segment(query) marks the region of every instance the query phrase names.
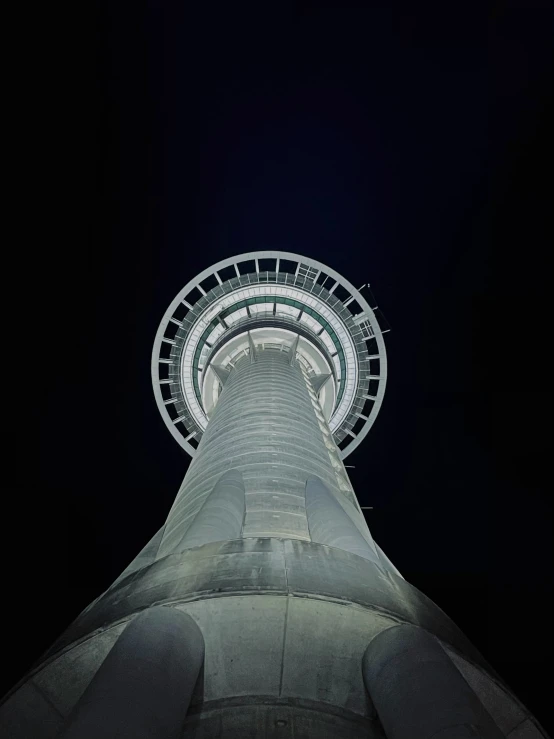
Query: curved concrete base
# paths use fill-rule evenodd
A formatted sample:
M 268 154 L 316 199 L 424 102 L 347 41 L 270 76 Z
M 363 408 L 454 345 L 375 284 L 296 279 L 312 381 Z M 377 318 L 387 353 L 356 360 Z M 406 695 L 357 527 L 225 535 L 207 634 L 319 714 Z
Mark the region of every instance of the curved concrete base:
M 398 625 L 381 632 L 370 643 L 363 657 L 363 671 L 364 681 L 389 739 L 461 739 L 465 737 L 479 739 L 502 739 L 503 735 L 474 692 L 454 665 L 438 641 L 433 636 L 412 625 Z
M 328 704 L 293 699 L 277 701 L 271 697 L 258 696 L 255 700 L 236 699 L 227 701 L 221 706 L 217 702 L 205 704 L 199 712 L 192 711 L 185 724 L 184 737 L 195 739 L 213 739 L 219 737 L 242 739 L 246 737 L 263 737 L 269 739 L 350 739 L 386 739 L 378 721 L 368 718 L 362 718 L 346 711 L 333 710 Z
M 195 621 L 179 610 L 168 607 L 154 607 L 139 614 L 131 620 L 102 663 L 68 718 L 59 739 L 116 739 L 126 736 L 136 739 L 177 739 L 181 736 L 188 707 L 204 658 L 204 639 Z
M 304 737 L 349 736 L 372 736 L 361 731 L 348 735 L 350 723 L 376 733 L 379 727 L 362 676 L 362 657 L 372 637 L 399 623 L 413 623 L 438 636 L 454 663 L 477 694 L 505 736 L 516 737 L 517 728 L 527 724 L 529 738 L 544 736 L 528 713 L 494 674 L 449 618 L 427 598 L 401 578 L 354 554 L 308 542 L 273 539 L 245 539 L 211 544 L 168 557 L 128 576 L 109 590 L 76 620 L 38 667 L 10 695 L 0 709 L 0 735 L 16 739 L 48 739 L 55 737 L 128 621 L 141 609 L 163 602 L 187 613 L 198 625 L 206 640 L 204 667 L 191 700 L 186 725 L 203 737 L 225 720 L 225 736 L 231 736 L 235 726 L 243 727 L 247 712 L 258 727 L 279 720 L 278 711 L 266 706 L 285 703 L 291 722 L 296 715 Z M 334 735 L 320 727 L 328 721 L 327 714 L 336 717 Z M 319 720 L 317 706 L 325 706 L 327 713 Z M 237 702 L 250 708 L 239 709 Z

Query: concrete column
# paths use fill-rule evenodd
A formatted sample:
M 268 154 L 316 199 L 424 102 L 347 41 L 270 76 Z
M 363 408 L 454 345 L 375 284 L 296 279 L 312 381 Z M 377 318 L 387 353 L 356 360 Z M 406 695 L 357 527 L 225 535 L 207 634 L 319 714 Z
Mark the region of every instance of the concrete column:
M 212 542 L 235 539 L 240 537 L 245 513 L 245 489 L 242 475 L 239 470 L 230 470 L 223 473 L 198 513 L 178 546 L 178 550 L 190 548 Z
M 224 473 L 232 469 L 242 472 L 247 510 L 241 535 L 248 538 L 273 536 L 309 540 L 305 506 L 305 480 L 314 476 L 322 480 L 335 496 L 349 500 L 352 494 L 342 491 L 303 375 L 297 362 L 289 366 L 289 355 L 274 348 L 267 348 L 262 351 L 258 349 L 256 361 L 252 364 L 247 355 L 238 359 L 221 393 L 164 528 L 163 539 L 157 554 L 157 560 L 191 545 L 188 534 L 203 505 Z M 362 515 L 351 502 L 352 514 L 358 517 L 357 526 L 367 529 Z
M 181 735 L 184 721 L 191 697 L 204 657 L 204 640 L 198 627 L 190 616 L 173 608 L 157 606 L 146 610 L 133 619 L 122 633 L 68 718 L 59 739 L 178 739 Z
M 362 666 L 364 682 L 378 714 L 388 739 L 503 739 L 503 734 L 450 659 L 436 638 L 416 626 L 408 625 L 399 625 L 381 632 L 370 643 L 364 655 Z
M 342 549 L 379 563 L 378 556 L 371 546 L 367 543 L 354 523 L 320 478 L 309 478 L 306 483 L 305 494 L 306 510 L 311 540 L 317 543 Z

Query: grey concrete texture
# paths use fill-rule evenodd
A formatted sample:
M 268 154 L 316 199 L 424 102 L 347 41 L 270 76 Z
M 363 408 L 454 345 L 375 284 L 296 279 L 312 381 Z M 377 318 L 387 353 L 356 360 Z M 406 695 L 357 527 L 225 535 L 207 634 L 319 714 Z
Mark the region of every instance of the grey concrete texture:
M 190 713 L 186 720 L 184 736 L 194 739 L 212 739 L 217 736 L 233 739 L 314 739 L 386 739 L 379 725 L 375 720 L 363 719 L 331 712 L 327 706 L 321 704 L 295 701 L 265 702 L 261 699 L 259 703 L 236 703 L 230 700 L 223 706 L 216 705 L 210 706 L 201 714 Z
M 305 496 L 308 525 L 311 541 L 345 550 L 379 564 L 379 557 L 374 547 L 369 545 L 361 535 L 351 519 L 339 504 L 324 483 L 318 478 L 309 478 L 306 483 Z
M 369 638 L 390 625 L 391 621 L 384 616 L 342 604 L 301 598 L 270 595 L 259 596 L 251 595 L 209 599 L 177 606 L 196 620 L 203 633 L 211 636 L 206 641 L 206 653 L 203 680 L 192 700 L 191 707 L 201 713 L 215 702 L 241 698 L 247 703 L 254 698 L 275 701 L 290 699 L 315 702 L 326 706 L 328 710 L 339 707 L 344 716 L 371 718 L 374 714 L 361 675 L 361 658 Z
M 390 624 L 390 619 L 367 610 L 329 601 L 264 594 L 251 594 L 201 599 L 172 606 L 188 614 L 195 621 L 206 638 L 204 666 L 191 701 L 191 710 L 200 718 L 213 710 L 214 705 L 235 701 L 247 704 L 253 701 L 275 702 L 300 701 L 316 704 L 328 712 L 336 712 L 349 721 L 370 721 L 373 713 L 362 679 L 360 661 L 368 639 Z M 67 686 L 76 678 L 82 683 L 85 675 L 91 680 L 105 657 L 90 649 L 90 643 L 107 632 L 101 632 L 79 645 L 69 649 L 49 663 L 32 678 L 53 686 L 49 698 L 64 708 L 60 715 L 67 716 L 72 707 L 67 695 Z M 73 651 L 82 649 L 92 658 L 88 665 L 68 659 Z M 70 697 L 76 702 L 82 692 L 82 687 L 80 693 Z M 26 734 L 13 733 L 15 738 Z M 120 631 L 126 624 L 118 624 Z
M 187 530 L 178 546 L 179 549 L 188 549 L 208 543 L 234 539 L 240 537 L 245 514 L 245 490 L 242 475 L 239 470 L 230 470 L 222 474 L 211 493 L 206 499 L 202 507 Z
M 386 571 L 399 577 L 402 577 L 401 573 L 398 570 L 388 557 L 374 540 L 374 545 L 377 552 L 379 556 L 379 560 L 381 565 Z
M 125 622 L 110 626 L 92 635 L 63 652 L 55 658 L 44 663 L 29 675 L 21 686 L 10 693 L 0 705 L 0 737 L 50 739 L 58 736 L 66 718 L 84 692 L 96 671 L 127 624 Z
M 439 643 L 433 636 L 412 625 L 398 625 L 383 631 L 372 639 L 363 657 L 363 675 L 365 683 L 388 739 L 461 739 L 465 737 L 483 739 L 502 739 L 504 735 Z
M 521 723 L 506 735 L 506 739 L 536 739 L 542 736 L 546 736 L 546 734 L 540 734 L 537 730 L 535 723 L 529 718 L 525 718 Z
M 28 680 L 13 694 L 9 695 L 0 708 L 0 736 L 10 739 L 27 739 L 31 737 L 41 739 L 52 739 L 58 736 L 64 722 L 64 718 L 37 687 L 32 680 Z
M 506 692 L 499 683 L 491 680 L 476 666 L 467 661 L 458 653 L 447 645 L 443 643 L 443 647 L 456 667 L 477 694 L 482 704 L 494 718 L 499 727 L 506 737 L 515 737 L 522 727 L 527 726 L 527 730 L 530 731 L 530 723 L 527 710 L 518 701 L 514 700 L 508 702 L 502 699 Z M 533 725 L 533 734 L 526 734 L 529 738 L 542 736 Z M 502 711 L 498 712 L 497 706 L 502 705 Z
M 381 632 L 399 623 L 388 614 L 337 599 L 250 591 L 236 594 L 214 594 L 180 603 L 172 602 L 172 607 L 187 613 L 198 625 L 205 638 L 205 657 L 204 666 L 191 699 L 190 715 L 202 737 L 220 722 L 225 728 L 224 736 L 236 728 L 238 706 L 262 703 L 276 706 L 285 703 L 292 708 L 303 704 L 313 710 L 336 713 L 352 726 L 359 726 L 360 720 L 369 732 L 376 732 L 379 724 L 375 719 L 375 711 L 363 682 L 362 659 L 368 643 Z M 114 641 L 109 632 L 125 627 L 125 623 L 99 631 L 56 656 L 32 677 L 33 683 L 49 687 L 48 700 L 59 707 L 59 714 L 65 716 L 102 663 L 108 648 L 94 649 L 93 644 L 100 639 Z M 491 690 L 491 678 L 479 668 L 464 663 L 464 669 L 473 668 L 466 681 L 480 694 L 487 679 L 486 691 L 494 698 L 488 707 L 497 722 L 510 713 L 512 698 L 495 684 Z M 22 739 L 32 736 L 42 739 L 43 733 L 14 732 L 6 736 Z M 19 715 L 17 692 L 13 697 L 12 714 Z M 80 683 L 79 694 L 74 694 L 70 688 L 74 682 Z M 520 716 L 514 716 L 513 728 L 521 723 Z M 304 736 L 319 736 L 316 730 L 310 735 L 306 727 Z M 71 659 L 74 652 L 80 652 L 80 659 Z M 534 738 L 542 736 L 534 727 Z M 463 663 L 463 658 L 457 655 L 458 663 Z
M 335 469 L 303 375 L 297 362 L 289 363 L 291 354 L 272 349 L 257 347 L 255 362 L 244 356 L 230 373 L 165 525 L 163 537 L 157 556 L 163 557 L 176 551 L 203 504 L 223 473 L 232 468 L 242 472 L 246 497 L 246 513 L 242 536 L 272 536 L 310 540 L 305 510 L 305 485 L 307 477 L 318 476 L 343 505 L 367 540 L 372 540 L 364 518 L 354 502 L 353 492 L 340 489 L 339 478 L 344 472 L 338 451 L 330 436 L 340 470 Z M 283 494 L 288 496 L 283 508 Z
M 71 712 L 60 735 L 60 739 L 131 739 L 180 739 L 187 710 L 204 658 L 204 641 L 200 629 L 187 614 L 172 608 L 154 607 L 143 612 L 130 621 L 100 666 L 83 694 Z
M 448 616 L 427 597 L 406 581 L 383 569 L 379 564 L 343 550 L 306 541 L 271 538 L 249 538 L 208 544 L 159 559 L 151 565 L 133 573 L 109 590 L 91 607 L 77 618 L 50 650 L 49 655 L 105 625 L 119 621 L 155 603 L 189 600 L 221 594 L 270 592 L 303 596 L 325 597 L 356 604 L 388 614 L 400 621 L 419 625 L 433 633 L 478 664 L 490 669 L 479 653 Z
M 67 711 L 65 696 L 79 699 L 67 689 L 67 684 L 87 685 L 103 656 L 95 657 L 94 643 L 110 631 L 109 625 L 126 619 L 155 602 L 165 602 L 186 610 L 197 622 L 206 637 L 206 663 L 200 698 L 193 698 L 193 703 L 257 694 L 287 696 L 333 704 L 357 715 L 370 715 L 367 695 L 362 683 L 360 663 L 367 644 L 373 635 L 399 622 L 413 622 L 442 637 L 456 653 L 469 655 L 481 680 L 480 691 L 494 680 L 481 669 L 487 665 L 446 615 L 408 583 L 366 559 L 335 548 L 299 541 L 272 539 L 242 539 L 210 544 L 170 556 L 134 573 L 103 596 L 74 623 L 52 651 L 50 661 L 32 677 L 34 681 L 51 686 L 50 700 Z M 496 716 L 506 715 L 511 696 L 500 689 L 497 695 L 489 688 Z M 81 650 L 81 659 L 72 661 L 71 654 Z
M 157 556 L 163 535 L 163 528 L 162 526 L 151 539 L 114 582 L 112 586 L 118 583 L 130 574 L 140 569 L 153 563 Z
M 97 666 L 101 665 L 124 629 L 129 622 L 125 621 L 106 628 L 77 644 L 71 649 L 66 651 L 55 661 L 47 664 L 32 677 L 33 684 L 37 687 L 63 717 L 67 717 L 69 713 L 83 694 L 91 680 L 91 666 Z

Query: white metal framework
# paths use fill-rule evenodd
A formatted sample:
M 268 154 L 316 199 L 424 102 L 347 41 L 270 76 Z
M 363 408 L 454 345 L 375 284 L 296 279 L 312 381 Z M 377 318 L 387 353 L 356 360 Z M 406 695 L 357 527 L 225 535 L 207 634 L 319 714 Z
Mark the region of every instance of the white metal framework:
M 252 342 L 257 346 L 279 346 L 284 352 L 293 349 L 308 375 L 328 374 L 332 377 L 321 390 L 319 400 L 343 459 L 356 448 L 368 432 L 380 409 L 386 386 L 387 362 L 383 331 L 371 306 L 360 292 L 334 270 L 315 260 L 288 252 L 256 251 L 225 259 L 205 270 L 187 284 L 172 301 L 161 322 L 155 338 L 152 357 L 152 378 L 155 397 L 164 422 L 180 445 L 193 457 L 221 389 L 220 378 L 213 365 L 231 368 L 236 359 L 248 352 Z

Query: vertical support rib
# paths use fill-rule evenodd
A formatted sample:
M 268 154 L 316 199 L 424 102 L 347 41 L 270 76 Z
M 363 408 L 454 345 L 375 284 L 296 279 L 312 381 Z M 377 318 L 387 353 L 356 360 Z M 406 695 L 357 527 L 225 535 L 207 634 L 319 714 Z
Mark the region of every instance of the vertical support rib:
M 376 553 L 365 540 L 348 515 L 337 501 L 324 483 L 318 478 L 307 479 L 305 492 L 306 510 L 311 541 L 329 546 L 336 547 L 353 553 L 378 563 L 378 557 Z
M 318 394 L 323 387 L 331 376 L 330 372 L 323 374 L 318 374 L 310 377 L 310 381 L 315 392 Z
M 121 739 L 128 736 L 134 739 L 177 739 L 181 737 L 183 724 L 204 657 L 204 640 L 199 628 L 190 616 L 173 608 L 158 606 L 143 612 L 133 619 L 122 633 L 68 718 L 59 739 Z
M 418 627 L 410 625 L 398 625 L 383 631 L 371 641 L 364 654 L 362 666 L 364 682 L 383 726 L 388 739 L 460 739 L 466 738 L 500 739 L 504 736 L 437 640 L 432 636 Z
M 289 357 L 289 363 L 291 366 L 293 365 L 295 360 L 299 342 L 300 335 L 297 335 L 291 347 Z
M 217 364 L 211 363 L 212 369 L 216 375 L 223 386 L 224 386 L 230 374 L 230 370 Z
M 179 550 L 202 545 L 211 542 L 240 538 L 245 512 L 245 489 L 242 475 L 239 470 L 229 470 L 222 475 L 195 518 L 178 546 Z
M 248 340 L 250 351 L 250 362 L 253 363 L 255 362 L 257 357 L 256 352 L 255 346 L 251 336 L 250 332 L 248 332 Z

